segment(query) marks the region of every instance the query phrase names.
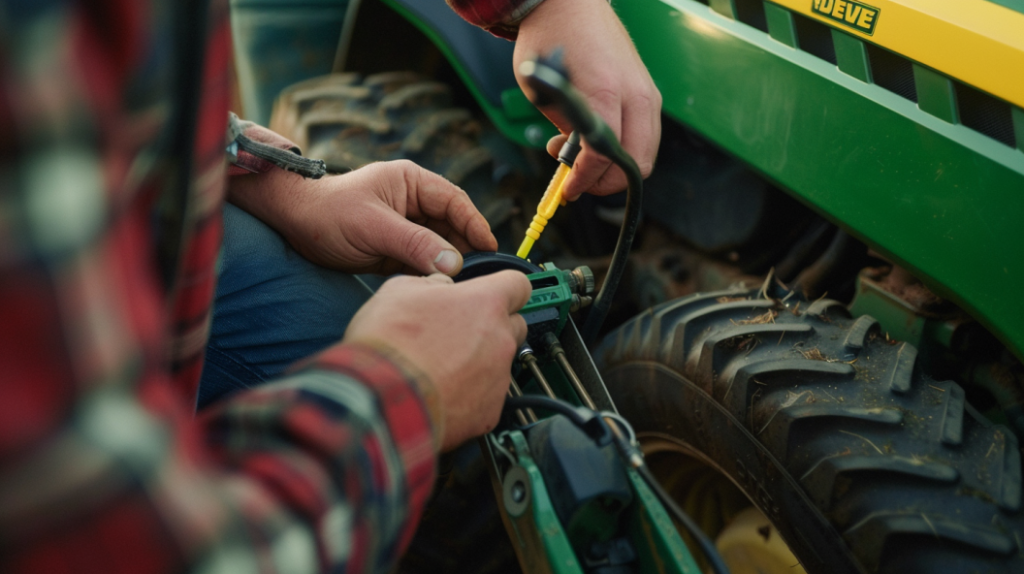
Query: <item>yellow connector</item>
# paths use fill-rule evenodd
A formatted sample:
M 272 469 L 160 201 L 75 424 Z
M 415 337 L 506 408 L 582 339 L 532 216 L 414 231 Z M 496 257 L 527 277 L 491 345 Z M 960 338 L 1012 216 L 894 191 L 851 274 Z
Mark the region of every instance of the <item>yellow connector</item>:
M 571 171 L 571 167 L 564 163 L 560 163 L 538 206 L 537 212 L 526 232 L 526 236 L 517 253 L 518 258 L 526 259 L 530 252 L 535 242 L 540 236 L 549 221 L 554 215 L 559 205 L 566 205 L 566 201 L 562 198 L 565 180 Z

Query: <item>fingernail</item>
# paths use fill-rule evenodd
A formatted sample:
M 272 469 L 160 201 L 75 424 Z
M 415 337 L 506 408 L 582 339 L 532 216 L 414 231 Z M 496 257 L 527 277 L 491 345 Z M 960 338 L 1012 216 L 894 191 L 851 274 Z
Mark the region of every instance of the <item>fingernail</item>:
M 434 267 L 440 272 L 449 275 L 455 271 L 458 265 L 458 255 L 456 252 L 449 250 L 442 250 L 434 260 Z

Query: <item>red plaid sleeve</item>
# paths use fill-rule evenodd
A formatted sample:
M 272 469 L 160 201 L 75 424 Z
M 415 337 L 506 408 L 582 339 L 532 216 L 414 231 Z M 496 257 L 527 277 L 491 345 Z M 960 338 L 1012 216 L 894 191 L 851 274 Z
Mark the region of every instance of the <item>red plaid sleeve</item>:
M 449 6 L 464 19 L 472 24 L 490 31 L 494 35 L 512 40 L 516 39 L 519 23 L 535 8 L 544 0 L 446 0 Z
M 224 131 L 229 85 L 224 74 L 230 47 L 226 0 L 212 0 L 207 27 L 176 38 L 175 13 L 183 7 L 204 8 L 203 0 L 52 0 L 0 4 L 0 572 L 61 574 L 67 572 L 149 573 L 180 572 L 384 572 L 390 569 L 412 532 L 434 474 L 434 434 L 425 387 L 380 348 L 339 346 L 282 380 L 230 398 L 197 420 L 194 416 L 195 393 L 208 327 L 220 238 L 225 176 Z M 172 57 L 189 39 L 209 41 L 201 76 L 202 103 L 191 112 L 199 118 L 189 148 L 191 180 L 176 179 L 182 157 L 167 150 L 183 120 Z M 153 224 L 156 207 L 181 188 L 188 191 L 177 271 L 169 284 L 161 274 Z

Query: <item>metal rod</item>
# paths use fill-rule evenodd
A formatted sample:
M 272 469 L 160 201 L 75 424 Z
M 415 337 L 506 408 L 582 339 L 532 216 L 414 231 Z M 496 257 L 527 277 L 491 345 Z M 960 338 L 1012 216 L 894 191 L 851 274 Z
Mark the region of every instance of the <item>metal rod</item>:
M 523 352 L 520 357 L 521 361 L 525 364 L 544 391 L 550 398 L 557 399 L 556 395 L 541 371 L 536 356 L 530 352 Z
M 585 405 L 592 410 L 598 410 L 594 402 L 571 366 L 563 350 L 559 347 L 555 352 L 556 360 L 560 366 L 581 399 Z
M 524 418 L 521 410 L 516 411 L 521 423 L 525 425 L 529 422 L 537 422 L 538 418 L 531 408 L 526 409 L 526 416 Z M 510 382 L 509 395 L 515 397 L 521 397 L 523 394 L 515 379 L 510 377 Z M 528 417 L 529 421 L 526 420 Z
M 515 412 L 520 423 L 524 426 L 530 424 L 526 417 L 521 410 L 517 409 Z M 514 398 L 517 396 L 512 392 L 511 387 L 508 391 L 509 397 Z

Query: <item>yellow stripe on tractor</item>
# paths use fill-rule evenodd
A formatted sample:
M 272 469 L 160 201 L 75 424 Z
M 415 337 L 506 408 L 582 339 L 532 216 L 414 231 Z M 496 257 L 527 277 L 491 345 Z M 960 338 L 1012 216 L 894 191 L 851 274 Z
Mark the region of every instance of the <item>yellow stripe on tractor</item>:
M 773 0 L 779 5 L 845 31 L 925 65 L 981 90 L 1024 108 L 1024 14 L 987 0 L 870 0 L 866 2 L 842 0 Z

